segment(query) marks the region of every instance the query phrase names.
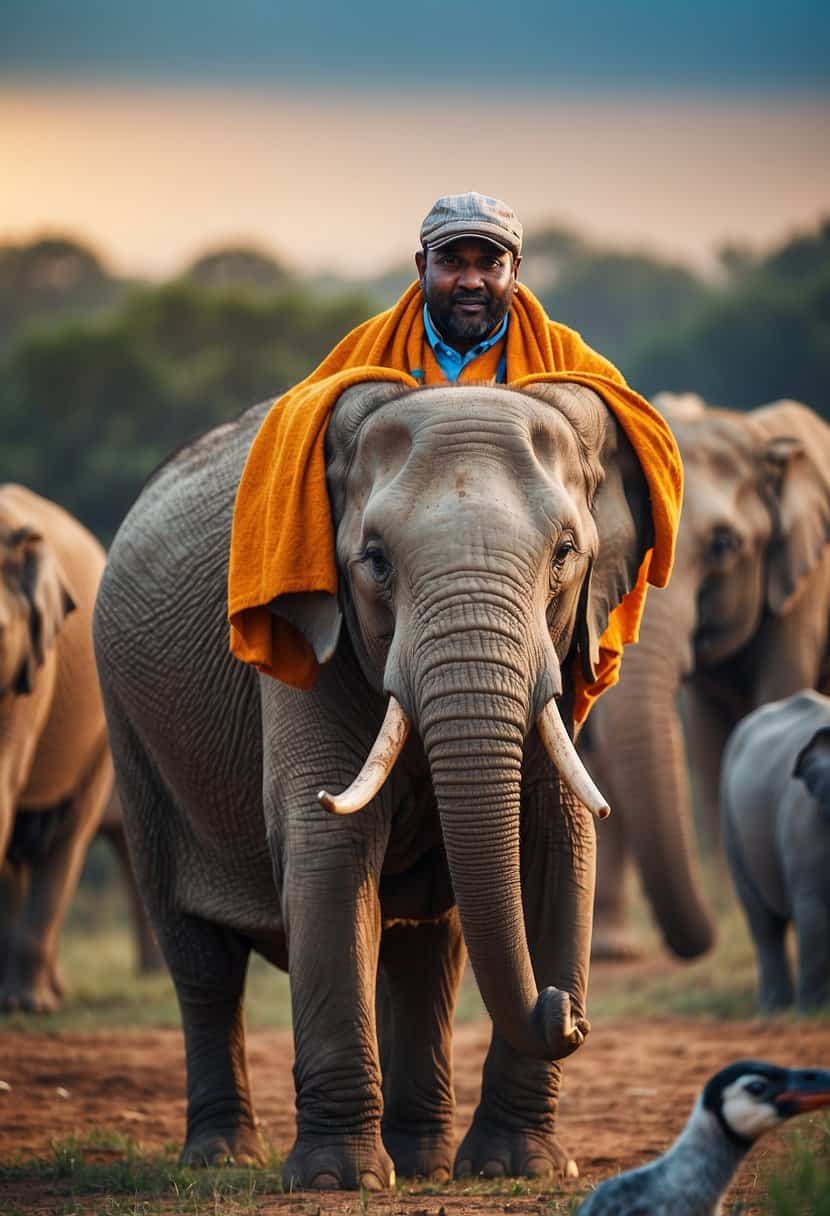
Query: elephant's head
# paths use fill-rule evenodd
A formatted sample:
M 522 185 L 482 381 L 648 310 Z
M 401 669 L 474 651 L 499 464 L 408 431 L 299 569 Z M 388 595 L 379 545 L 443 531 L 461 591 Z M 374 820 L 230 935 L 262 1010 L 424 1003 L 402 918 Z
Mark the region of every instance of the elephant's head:
M 652 521 L 644 477 L 629 445 L 599 396 L 575 384 L 543 385 L 528 393 L 479 386 L 407 390 L 378 384 L 356 386 L 340 398 L 327 432 L 327 476 L 336 529 L 341 592 L 338 604 L 324 596 L 285 597 L 275 606 L 306 634 L 320 660 L 334 653 L 342 616 L 367 682 L 390 698 L 388 721 L 355 787 L 327 803 L 333 810 L 350 811 L 370 800 L 394 761 L 410 724 L 419 732 L 428 758 L 452 880 L 470 958 L 487 1008 L 504 1035 L 520 1049 L 538 1055 L 552 1054 L 546 1034 L 557 1012 L 546 1007 L 555 990 L 537 993 L 524 928 L 519 862 L 520 793 L 524 740 L 537 724 L 566 782 L 601 815 L 606 808 L 572 750 L 569 704 L 573 662 L 590 671 L 610 611 L 634 584 L 641 561 L 652 542 Z
M 802 406 L 781 402 L 744 416 L 721 410 L 707 410 L 696 418 L 668 416 L 687 468 L 684 506 L 672 586 L 665 594 L 678 611 L 695 612 L 688 632 L 691 645 L 685 660 L 693 667 L 711 666 L 734 656 L 756 635 L 763 615 L 787 613 L 830 540 L 830 476 L 821 453 L 810 450 L 809 428 L 817 423 Z
M 806 745 L 801 749 L 794 765 L 793 776 L 802 781 L 826 817 L 826 821 L 830 826 L 830 727 L 825 726 L 817 730 Z
M 30 693 L 34 688 L 37 670 L 43 665 L 65 617 L 75 606 L 51 549 L 40 531 L 22 518 L 18 511 L 0 497 L 0 695 Z

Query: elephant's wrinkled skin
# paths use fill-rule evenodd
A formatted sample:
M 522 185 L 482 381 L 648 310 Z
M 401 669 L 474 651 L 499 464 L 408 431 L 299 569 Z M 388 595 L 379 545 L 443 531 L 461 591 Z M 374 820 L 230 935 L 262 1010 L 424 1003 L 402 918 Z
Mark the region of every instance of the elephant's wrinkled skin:
M 627 657 L 620 684 L 600 700 L 582 736 L 583 752 L 616 812 L 603 832 L 599 852 L 594 951 L 613 954 L 627 947 L 622 866 L 628 851 L 633 855 L 657 921 L 671 950 L 691 958 L 710 947 L 715 930 L 700 883 L 688 773 L 692 770 L 712 848 L 718 841 L 718 784 L 720 760 L 726 738 L 738 720 L 754 708 L 807 687 L 819 688 L 827 675 L 830 608 L 830 428 L 810 409 L 792 402 L 779 402 L 744 414 L 666 399 L 663 407 L 684 459 L 685 489 L 675 565 L 669 587 L 649 594 L 638 644 Z
M 387 1186 L 393 1171 L 445 1178 L 452 1170 L 451 1023 L 466 946 L 495 1028 L 476 1117 L 455 1159 L 456 1173 L 543 1174 L 563 1170 L 566 1159 L 554 1136 L 561 1058 L 582 1042 L 594 878 L 594 828 L 585 808 L 563 792 L 532 724 L 564 680 L 563 717 L 569 719 L 571 653 L 604 626 L 612 588 L 631 586 L 652 534 L 643 474 L 600 399 L 578 386 L 549 386 L 536 397 L 495 388 L 456 387 L 403 393 L 389 385 L 360 385 L 341 396 L 327 432 L 327 475 L 336 529 L 344 629 L 312 692 L 296 691 L 236 661 L 229 652 L 226 613 L 227 560 L 235 490 L 265 407 L 256 408 L 174 458 L 145 489 L 113 543 L 95 614 L 96 649 L 131 849 L 181 1004 L 188 1071 L 187 1161 L 259 1160 L 261 1156 L 245 1062 L 241 990 L 251 947 L 289 971 L 296 1051 L 297 1139 L 284 1168 L 286 1186 Z M 415 727 L 387 783 L 365 809 L 353 815 L 329 815 L 315 794 L 347 787 L 364 762 L 392 694 Z M 309 635 L 320 656 L 335 646 L 340 609 L 319 594 L 274 605 Z
M 730 869 L 754 939 L 758 959 L 761 1009 L 772 1011 L 792 1005 L 794 993 L 785 940 L 787 925 L 794 922 L 798 946 L 797 1004 L 804 1012 L 827 1005 L 830 1000 L 830 698 L 806 689 L 789 698 L 763 706 L 742 720 L 730 737 L 723 758 L 721 797 L 724 836 Z
M 126 850 L 92 646 L 92 609 L 105 558 L 103 549 L 87 530 L 58 506 L 20 486 L 3 485 L 0 496 L 0 1008 L 50 1013 L 59 1005 L 64 986 L 57 959 L 60 931 L 67 906 L 75 889 L 90 840 L 97 830 L 105 831 L 117 851 L 131 896 L 142 968 L 159 967 L 158 951 L 135 887 Z

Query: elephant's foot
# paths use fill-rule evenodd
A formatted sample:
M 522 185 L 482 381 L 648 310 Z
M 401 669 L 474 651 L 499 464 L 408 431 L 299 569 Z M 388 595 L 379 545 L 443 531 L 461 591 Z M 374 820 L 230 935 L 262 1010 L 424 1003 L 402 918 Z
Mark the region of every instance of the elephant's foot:
M 395 1182 L 395 1170 L 392 1159 L 383 1144 L 379 1131 L 356 1136 L 312 1135 L 299 1135 L 283 1167 L 282 1185 L 284 1190 L 314 1189 L 319 1190 L 332 1190 L 336 1189 L 378 1191 L 393 1186 Z
M 456 1178 L 483 1177 L 487 1178 L 526 1177 L 549 1179 L 576 1179 L 579 1175 L 576 1161 L 563 1147 L 552 1132 L 510 1129 L 485 1119 L 476 1118 L 460 1146 L 455 1159 L 454 1173 Z
M 606 961 L 623 962 L 634 961 L 642 957 L 642 948 L 632 934 L 623 926 L 596 924 L 593 931 L 591 950 L 591 961 Z
M 248 1165 L 261 1166 L 266 1163 L 267 1155 L 258 1128 L 247 1124 L 231 1127 L 203 1128 L 189 1135 L 180 1156 L 180 1165 L 196 1168 L 231 1165 L 242 1166 Z
M 66 988 L 62 970 L 56 958 L 52 954 L 39 951 L 11 951 L 0 990 L 0 1008 L 6 1012 L 53 1013 L 60 1008 Z
M 6 1012 L 24 1012 L 40 1014 L 54 1013 L 60 1008 L 62 991 L 56 987 L 51 974 L 45 973 L 36 979 L 28 980 L 8 979 L 0 989 L 0 1009 Z
M 436 1125 L 435 1130 L 427 1132 L 422 1130 L 414 1131 L 398 1124 L 393 1127 L 383 1126 L 383 1141 L 394 1162 L 395 1172 L 399 1177 L 418 1178 L 441 1183 L 447 1182 L 452 1178 L 453 1164 L 453 1139 L 451 1126 Z

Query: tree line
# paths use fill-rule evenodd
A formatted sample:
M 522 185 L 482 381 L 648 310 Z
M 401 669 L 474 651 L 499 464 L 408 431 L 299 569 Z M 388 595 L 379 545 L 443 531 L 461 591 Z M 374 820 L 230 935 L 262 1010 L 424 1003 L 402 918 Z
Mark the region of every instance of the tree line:
M 232 418 L 256 401 L 272 398 L 308 373 L 350 328 L 390 302 L 412 276 L 409 267 L 395 268 L 372 282 L 298 279 L 268 255 L 252 249 L 211 251 L 166 284 L 150 284 L 111 275 L 97 252 L 72 239 L 52 238 L 24 245 L 0 247 L 0 481 L 17 480 L 67 506 L 107 543 L 147 476 L 171 451 L 207 428 Z M 650 256 L 599 248 L 566 231 L 551 228 L 528 236 L 522 273 L 553 317 L 572 326 L 620 367 L 632 385 L 647 396 L 662 390 L 698 392 L 712 403 L 745 409 L 783 396 L 804 400 L 830 421 L 830 220 L 759 258 L 737 248 L 723 251 L 718 282 L 707 281 L 687 269 Z

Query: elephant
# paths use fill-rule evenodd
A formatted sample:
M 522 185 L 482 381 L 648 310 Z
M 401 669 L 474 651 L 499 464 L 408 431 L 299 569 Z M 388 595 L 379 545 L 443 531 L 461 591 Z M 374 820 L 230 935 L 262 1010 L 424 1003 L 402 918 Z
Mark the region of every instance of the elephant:
M 79 522 L 54 503 L 21 486 L 0 485 L 0 884 L 0 1007 L 8 1011 L 53 1012 L 59 1005 L 65 987 L 57 959 L 60 930 L 92 837 L 105 823 L 133 893 L 133 911 L 142 964 L 158 967 L 157 950 L 120 841 L 124 838 L 92 645 L 92 611 L 105 556 L 101 545 Z
M 830 698 L 807 688 L 790 697 L 760 707 L 743 719 L 729 737 L 722 761 L 721 800 L 724 839 L 730 870 L 754 940 L 759 970 L 761 1008 L 767 1013 L 791 1006 L 794 992 L 785 939 L 788 923 L 794 922 L 798 946 L 797 1004 L 802 1013 L 827 1006 L 830 1001 Z
M 708 407 L 698 398 L 665 395 L 655 401 L 663 409 L 682 454 L 686 487 L 671 584 L 650 594 L 643 616 L 639 643 L 627 658 L 621 682 L 600 700 L 581 737 L 582 754 L 616 810 L 599 846 L 594 956 L 626 956 L 634 947 L 627 930 L 624 881 L 626 857 L 633 854 L 646 895 L 668 948 L 683 959 L 703 954 L 714 942 L 714 922 L 702 885 L 692 808 L 691 770 L 701 829 L 715 858 L 719 854 L 718 791 L 720 760 L 728 733 L 752 709 L 805 687 L 820 688 L 828 675 L 828 622 L 830 612 L 830 427 L 808 407 L 784 400 L 745 413 Z
M 594 889 L 594 822 L 604 806 L 572 749 L 574 662 L 603 633 L 610 610 L 634 583 L 655 531 L 644 474 L 616 418 L 592 390 L 569 382 L 519 391 L 493 386 L 403 387 L 387 382 L 351 386 L 339 395 L 325 433 L 326 477 L 336 540 L 339 592 L 282 595 L 269 608 L 307 637 L 322 665 L 311 690 L 293 688 L 237 660 L 229 651 L 226 588 L 234 499 L 247 454 L 269 406 L 260 405 L 173 456 L 142 492 L 113 540 L 94 615 L 96 653 L 131 853 L 181 1005 L 187 1074 L 187 1130 L 181 1160 L 191 1164 L 263 1161 L 244 1052 L 243 985 L 251 949 L 289 973 L 294 1037 L 297 1134 L 284 1166 L 284 1187 L 383 1189 L 399 1174 L 439 1179 L 475 1174 L 548 1176 L 577 1168 L 555 1135 L 561 1064 L 589 1032 L 585 1003 Z M 494 1026 L 476 1116 L 453 1158 L 451 1021 L 466 951 Z

